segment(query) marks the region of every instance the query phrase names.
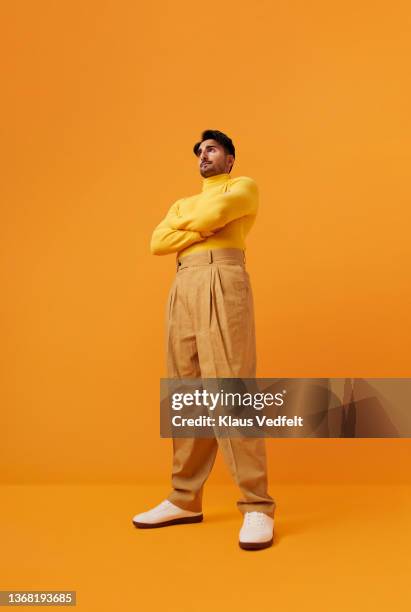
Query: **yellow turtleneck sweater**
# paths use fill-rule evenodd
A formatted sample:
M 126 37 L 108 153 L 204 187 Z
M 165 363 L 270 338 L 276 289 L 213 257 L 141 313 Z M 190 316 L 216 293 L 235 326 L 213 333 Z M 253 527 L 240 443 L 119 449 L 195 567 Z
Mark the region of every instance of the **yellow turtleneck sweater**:
M 254 223 L 258 207 L 258 188 L 256 182 L 251 178 L 245 176 L 231 178 L 229 172 L 203 178 L 202 191 L 198 194 L 177 200 L 171 207 L 166 216 L 155 229 L 152 235 L 150 247 L 151 253 L 155 255 L 164 255 L 177 252 L 179 257 L 207 249 L 228 248 L 234 248 L 245 249 L 245 238 Z

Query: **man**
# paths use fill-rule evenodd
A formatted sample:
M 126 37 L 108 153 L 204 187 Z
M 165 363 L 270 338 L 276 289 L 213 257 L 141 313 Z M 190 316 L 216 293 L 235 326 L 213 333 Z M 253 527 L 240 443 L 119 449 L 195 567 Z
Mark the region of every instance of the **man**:
M 168 378 L 256 378 L 256 356 L 253 294 L 248 273 L 245 269 L 245 238 L 254 223 L 258 207 L 258 189 L 254 180 L 246 176 L 231 178 L 230 174 L 235 158 L 235 148 L 230 138 L 218 130 L 205 130 L 193 150 L 198 159 L 200 173 L 203 178 L 201 193 L 176 201 L 152 234 L 151 252 L 156 255 L 176 253 L 177 274 L 169 293 L 166 308 L 166 345 Z M 267 470 L 264 438 L 209 438 L 173 438 L 172 492 L 158 506 L 133 518 L 134 525 L 142 529 L 176 524 L 201 522 L 203 486 L 212 469 L 219 445 L 233 477 L 244 497 L 236 503 L 244 517 L 239 536 L 239 547 L 246 549 L 265 548 L 272 545 L 275 503 L 267 491 Z

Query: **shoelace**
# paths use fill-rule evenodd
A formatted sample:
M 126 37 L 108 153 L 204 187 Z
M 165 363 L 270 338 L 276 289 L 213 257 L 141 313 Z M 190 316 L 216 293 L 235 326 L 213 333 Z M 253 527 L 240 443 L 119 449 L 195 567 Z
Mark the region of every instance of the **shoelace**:
M 155 509 L 156 512 L 159 512 L 164 509 L 167 508 L 171 507 L 171 503 L 167 500 L 165 500 L 159 504 Z
M 159 504 L 161 505 L 159 506 L 163 507 L 167 507 L 171 506 L 171 502 L 168 501 L 170 500 L 165 500 Z
M 250 512 L 245 514 L 245 524 L 248 526 L 261 526 L 265 525 L 266 520 L 264 514 L 259 512 Z

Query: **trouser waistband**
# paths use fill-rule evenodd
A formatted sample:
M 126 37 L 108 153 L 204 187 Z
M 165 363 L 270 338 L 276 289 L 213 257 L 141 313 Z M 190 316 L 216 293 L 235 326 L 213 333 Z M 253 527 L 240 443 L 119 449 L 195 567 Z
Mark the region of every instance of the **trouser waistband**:
M 176 256 L 176 270 L 178 271 L 186 267 L 211 264 L 217 261 L 223 261 L 237 263 L 244 265 L 246 261 L 245 252 L 243 249 L 233 248 L 221 248 L 217 249 L 209 249 L 197 252 L 182 257 Z

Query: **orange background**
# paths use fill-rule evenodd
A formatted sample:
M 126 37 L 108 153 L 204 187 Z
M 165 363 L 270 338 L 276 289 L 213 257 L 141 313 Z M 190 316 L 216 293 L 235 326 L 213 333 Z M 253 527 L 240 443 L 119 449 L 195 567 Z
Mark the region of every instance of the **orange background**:
M 168 488 L 172 441 L 159 439 L 159 378 L 165 375 L 163 315 L 167 293 L 175 272 L 174 256 L 153 257 L 148 250 L 152 230 L 176 199 L 200 191 L 201 182 L 192 148 L 204 128 L 220 129 L 232 137 L 238 154 L 231 176 L 250 175 L 260 186 L 260 213 L 248 239 L 247 262 L 254 290 L 258 351 L 258 376 L 411 377 L 410 200 L 410 3 L 309 2 L 193 3 L 76 2 L 23 2 L 2 7 L 2 123 L 1 324 L 2 482 L 163 483 Z M 276 482 L 410 482 L 410 442 L 406 440 L 295 440 L 267 441 L 273 496 Z M 213 474 L 215 481 L 227 482 L 227 471 L 220 458 Z

